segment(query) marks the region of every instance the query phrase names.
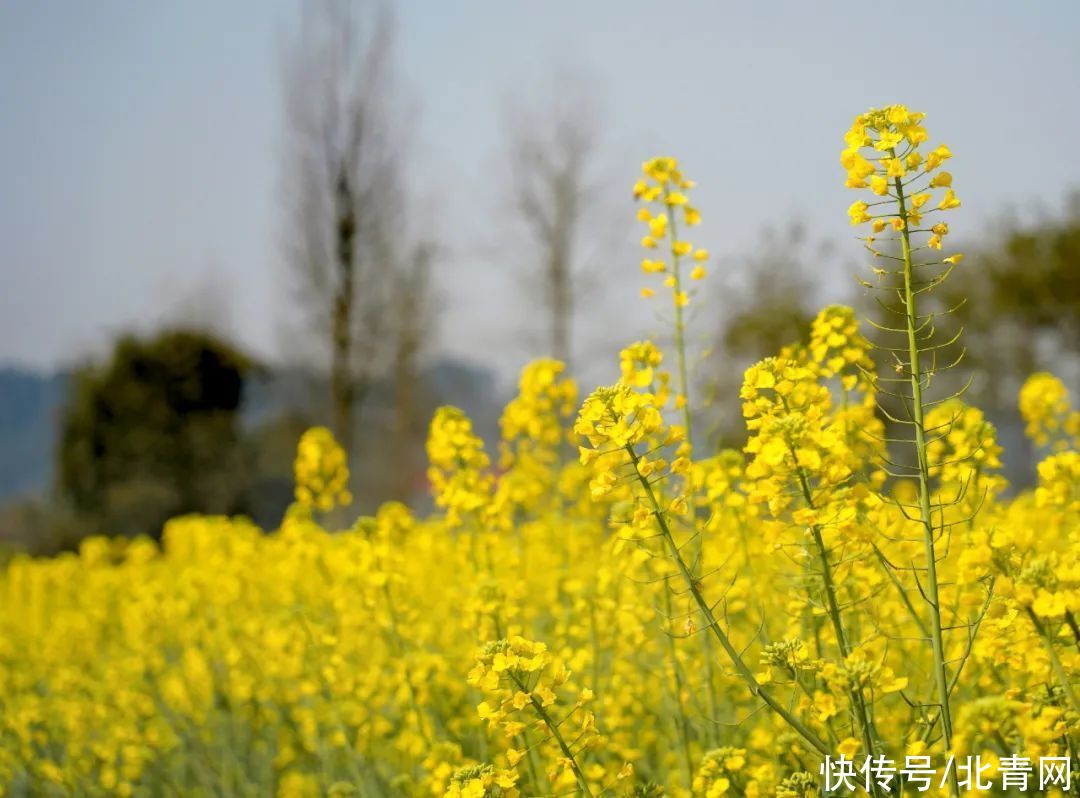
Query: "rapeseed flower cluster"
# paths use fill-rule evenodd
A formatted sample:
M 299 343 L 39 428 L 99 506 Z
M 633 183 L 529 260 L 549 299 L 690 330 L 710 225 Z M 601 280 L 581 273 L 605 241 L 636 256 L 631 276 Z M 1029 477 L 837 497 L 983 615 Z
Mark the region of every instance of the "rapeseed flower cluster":
M 428 475 L 436 505 L 447 510 L 448 520 L 452 523 L 459 523 L 464 517 L 484 509 L 490 501 L 494 486 L 494 480 L 489 472 L 490 460 L 484 449 L 483 441 L 473 432 L 472 421 L 459 408 L 441 407 L 436 412 L 432 421 L 426 447 L 429 461 Z
M 714 451 L 692 437 L 682 333 L 675 336 L 674 377 L 660 345 L 638 341 L 620 352 L 618 379 L 580 400 L 563 363 L 543 359 L 527 366 L 502 418 L 495 464 L 465 413 L 445 406 L 432 419 L 427 446 L 433 510 L 419 514 L 396 502 L 346 521 L 348 467 L 344 453 L 325 428 L 308 431 L 297 446 L 295 503 L 276 530 L 261 530 L 244 518 L 189 516 L 170 520 L 160 541 L 89 539 L 77 551 L 46 560 L 17 555 L 0 574 L 0 796 L 231 795 L 505 798 L 543 795 L 804 798 L 819 795 L 824 757 L 926 758 L 941 770 L 949 757 L 979 756 L 993 776 L 1006 756 L 1075 758 L 1080 742 L 1080 469 L 1075 412 L 1059 380 L 1036 374 L 1018 397 L 1032 440 L 1046 450 L 1034 490 L 1008 492 L 993 424 L 958 396 L 928 401 L 932 372 L 918 360 L 932 344 L 917 329 L 910 347 L 890 348 L 881 370 L 854 310 L 831 305 L 812 322 L 806 345 L 792 345 L 746 370 L 741 392 L 747 437 L 738 448 Z M 956 206 L 942 146 L 924 153 L 923 115 L 892 106 L 858 117 L 843 157 L 849 187 L 870 190 L 889 204 L 856 208 L 852 218 L 901 235 L 902 266 L 889 271 L 917 328 L 923 318 L 912 298 L 921 286 L 912 235 L 934 250 L 947 232 L 919 193 L 941 190 L 940 211 Z M 673 228 L 699 220 L 674 159 L 650 160 L 634 193 L 660 210 L 641 215 L 669 277 L 689 255 Z M 888 254 L 868 239 L 877 263 Z
M 1061 380 L 1051 374 L 1043 372 L 1028 377 L 1021 389 L 1019 399 L 1019 409 L 1026 423 L 1026 432 L 1036 445 L 1060 451 L 1080 446 L 1080 411 L 1072 409 L 1067 390 Z
M 557 360 L 541 359 L 526 366 L 521 373 L 518 396 L 508 403 L 500 419 L 502 438 L 499 464 L 503 472 L 498 481 L 494 501 L 502 517 L 520 510 L 537 511 L 536 504 L 552 498 L 555 494 L 553 489 L 567 448 L 571 442 L 567 425 L 577 408 L 578 392 L 576 382 L 565 374 L 565 365 Z
M 708 252 L 681 238 L 679 232 L 680 226 L 691 227 L 701 223 L 701 213 L 689 203 L 687 192 L 695 186 L 694 182 L 684 177 L 675 158 L 657 157 L 645 162 L 642 167 L 643 177 L 634 185 L 634 198 L 644 203 L 636 218 L 647 227 L 641 243 L 647 254 L 640 266 L 645 273 L 664 275 L 664 286 L 671 289 L 677 315 L 690 302 L 690 295 L 684 285 L 682 266 L 687 258 L 695 264 L 688 275 L 690 280 L 702 280 L 706 275 L 705 263 L 708 259 Z M 656 293 L 651 287 L 642 290 L 643 298 L 649 298 Z
M 345 452 L 326 427 L 315 427 L 306 431 L 300 439 L 294 464 L 295 498 L 300 505 L 323 511 L 330 511 L 336 506 L 348 506 L 352 500 L 349 490 L 349 471 Z
M 868 189 L 875 195 L 886 199 L 868 203 L 859 199 L 847 210 L 852 225 L 870 223 L 874 235 L 890 230 L 896 232 L 918 230 L 925 221 L 929 225 L 927 247 L 940 250 L 949 229 L 946 221 L 937 221 L 935 214 L 960 207 L 961 203 L 954 192 L 952 174 L 938 168 L 953 155 L 947 146 L 940 145 L 925 153 L 920 148 L 929 138 L 923 123 L 926 114 L 909 111 L 904 105 L 893 105 L 872 110 L 857 117 L 844 138 L 846 146 L 841 155 L 841 163 L 847 173 L 846 187 L 853 189 Z M 874 240 L 871 235 L 866 242 L 872 249 Z M 952 256 L 957 263 L 962 256 Z M 935 205 L 935 191 L 939 194 Z

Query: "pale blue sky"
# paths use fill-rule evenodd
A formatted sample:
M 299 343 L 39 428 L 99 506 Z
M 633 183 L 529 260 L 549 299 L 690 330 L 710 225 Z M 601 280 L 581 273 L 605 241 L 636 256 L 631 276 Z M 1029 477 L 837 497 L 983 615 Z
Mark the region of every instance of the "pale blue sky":
M 608 121 L 605 167 L 631 185 L 643 157 L 674 153 L 699 183 L 696 199 L 706 218 L 698 239 L 724 261 L 751 249 L 762 226 L 799 216 L 856 259 L 844 211 L 853 198 L 843 188 L 838 155 L 849 120 L 868 106 L 899 102 L 927 111 L 931 140 L 948 142 L 955 155 L 951 167 L 963 205 L 953 230 L 973 234 L 1008 205 L 1058 207 L 1067 188 L 1080 186 L 1080 161 L 1072 154 L 1080 129 L 1080 2 L 938 2 L 860 6 L 847 2 L 542 2 L 400 0 L 400 66 L 420 114 L 417 154 L 422 192 L 436 203 L 451 255 L 440 273 L 445 301 L 440 348 L 492 359 L 507 371 L 522 355 L 512 346 L 493 353 L 489 341 L 512 337 L 522 318 L 504 260 L 490 245 L 498 239 L 499 98 L 528 96 L 559 63 L 579 64 L 604 87 Z M 208 312 L 227 311 L 229 329 L 256 352 L 272 356 L 279 349 L 284 300 L 279 252 L 280 40 L 300 14 L 296 0 L 249 2 L 9 2 L 0 8 L 0 361 L 50 367 L 99 348 L 112 332 L 188 311 L 195 298 L 216 295 Z M 615 250 L 608 272 L 626 291 L 640 285 L 636 252 Z

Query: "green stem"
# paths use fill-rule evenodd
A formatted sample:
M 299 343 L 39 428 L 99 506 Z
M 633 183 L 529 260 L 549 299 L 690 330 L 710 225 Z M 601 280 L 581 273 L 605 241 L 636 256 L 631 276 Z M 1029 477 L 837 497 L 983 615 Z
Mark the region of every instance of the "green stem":
M 682 281 L 680 267 L 680 256 L 676 254 L 674 248 L 677 241 L 677 226 L 674 208 L 666 202 L 670 192 L 665 188 L 664 200 L 668 223 L 667 228 L 671 246 L 674 307 L 675 319 L 675 344 L 679 382 L 679 388 L 683 403 L 682 409 L 687 442 L 692 446 L 692 426 L 690 409 L 688 380 L 685 350 L 685 326 L 683 308 L 678 299 L 681 292 Z
M 527 732 L 523 732 L 518 738 L 519 743 L 526 754 L 527 765 L 534 790 L 538 793 L 542 792 L 542 786 L 539 778 L 535 753 L 528 739 Z
M 1066 611 L 1064 616 L 1067 624 L 1072 632 L 1077 647 L 1080 648 L 1080 627 L 1071 611 Z
M 1054 647 L 1053 640 L 1049 632 L 1030 607 L 1024 607 L 1045 647 L 1056 677 L 1060 684 L 1067 700 L 1074 713 L 1080 714 L 1080 702 L 1073 690 L 1067 675 Z
M 917 339 L 918 316 L 915 293 L 913 289 L 913 263 L 905 195 L 902 180 L 896 176 L 894 183 L 900 219 L 903 224 L 901 232 L 903 267 L 903 297 L 909 354 L 910 382 L 912 390 L 912 420 L 915 430 L 915 446 L 918 463 L 919 497 L 921 521 L 923 531 L 927 578 L 925 598 L 930 610 L 933 665 L 945 749 L 951 752 L 953 732 L 943 638 L 935 545 L 935 531 L 931 508 L 929 467 L 926 449 L 922 376 L 920 365 L 920 351 Z M 954 770 L 949 793 L 955 797 L 959 792 Z M 890 150 L 891 157 L 896 157 L 895 151 Z
M 691 573 L 677 546 L 651 485 L 638 468 L 639 458 L 631 445 L 627 444 L 626 450 L 634 467 L 636 475 L 652 507 L 660 531 L 670 551 L 672 557 L 708 627 L 727 655 L 739 676 L 749 689 L 752 695 L 759 698 L 800 735 L 811 747 L 824 756 L 832 754 L 827 744 L 811 729 L 790 711 L 764 687 L 759 683 L 739 652 L 721 628 L 710 607 L 703 597 L 698 583 Z
M 871 544 L 876 557 L 883 570 L 890 580 L 920 632 L 927 639 L 931 638 L 930 632 L 908 596 L 907 591 L 901 583 L 876 544 Z
M 681 257 L 675 251 L 675 244 L 678 240 L 676 215 L 674 207 L 666 202 L 671 190 L 665 188 L 664 201 L 668 223 L 667 227 L 672 256 L 673 298 L 675 321 L 675 333 L 674 344 L 676 352 L 680 396 L 683 402 L 682 412 L 687 442 L 693 452 L 693 436 L 685 337 L 685 322 L 683 308 L 679 301 L 679 296 L 682 290 Z M 713 724 L 718 712 L 714 687 L 712 664 L 712 649 L 709 636 L 702 636 L 702 649 L 705 665 L 705 692 L 711 717 L 707 729 L 707 735 L 711 741 Z M 703 552 L 701 534 L 695 538 L 691 563 L 695 569 L 699 569 Z
M 828 551 L 825 546 L 820 526 L 816 523 L 811 526 L 812 536 L 817 550 L 822 571 L 822 579 L 826 600 L 828 613 L 833 625 L 841 658 L 846 660 L 850 653 L 850 649 L 837 597 Z M 869 713 L 861 686 L 852 686 L 849 691 L 850 700 L 857 719 L 867 754 L 872 756 L 875 752 Z M 797 466 L 798 458 L 794 447 L 789 441 L 788 446 L 791 456 L 796 464 L 796 471 L 805 503 L 809 509 L 816 510 L 816 505 L 803 467 Z M 874 795 L 878 795 L 878 784 L 872 781 L 871 786 Z
M 534 710 L 548 729 L 557 743 L 564 756 L 569 763 L 581 790 L 588 798 L 593 798 L 593 794 L 573 753 L 560 732 L 558 726 L 539 700 L 525 686 L 515 675 L 510 675 L 517 686 L 522 692 L 527 694 Z
M 962 672 L 971 655 L 974 645 L 975 638 L 993 598 L 994 583 L 992 579 L 987 590 L 987 595 L 976 619 L 971 626 L 967 645 L 964 652 L 956 666 L 949 687 L 949 695 L 953 693 L 959 683 Z M 934 716 L 927 724 L 922 736 L 924 742 L 928 741 L 936 725 L 938 718 Z
M 688 785 L 692 784 L 693 778 L 693 760 L 690 743 L 689 724 L 682 699 L 683 683 L 681 669 L 674 640 L 670 633 L 665 632 L 669 646 L 669 654 L 671 658 L 675 695 L 675 702 L 678 716 L 676 723 L 681 737 Z M 670 593 L 665 583 L 664 587 L 665 611 L 668 619 L 670 619 L 672 612 Z

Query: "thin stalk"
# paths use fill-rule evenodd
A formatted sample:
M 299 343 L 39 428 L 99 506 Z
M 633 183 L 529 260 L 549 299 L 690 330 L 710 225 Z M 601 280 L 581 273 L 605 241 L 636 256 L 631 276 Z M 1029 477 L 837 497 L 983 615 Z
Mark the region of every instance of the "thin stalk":
M 664 203 L 672 258 L 673 296 L 675 327 L 674 345 L 676 352 L 680 396 L 683 402 L 682 411 L 687 443 L 693 451 L 693 435 L 685 338 L 685 322 L 683 308 L 678 299 L 682 291 L 681 258 L 675 251 L 675 244 L 678 240 L 676 215 L 675 208 L 666 201 L 671 191 L 665 186 Z M 713 736 L 713 727 L 718 711 L 714 689 L 714 676 L 712 666 L 712 647 L 708 636 L 702 636 L 702 644 L 705 666 L 705 693 L 711 720 L 707 727 L 706 735 L 711 743 Z M 696 535 L 691 562 L 696 568 L 700 566 L 703 542 L 701 535 Z
M 527 763 L 535 790 L 539 793 L 541 792 L 541 784 L 538 774 L 539 770 L 535 751 L 529 740 L 528 731 L 526 730 L 518 737 L 522 748 L 526 753 Z M 501 639 L 505 636 L 497 613 L 491 615 L 497 638 Z
M 841 659 L 846 659 L 851 652 L 838 601 L 830 562 L 819 524 L 812 524 L 811 531 L 821 567 L 823 587 L 826 598 L 827 610 L 833 626 Z M 851 704 L 859 724 L 864 746 L 868 755 L 874 755 L 875 749 L 869 714 L 862 688 L 857 686 L 849 690 Z M 797 466 L 796 470 L 805 503 L 812 510 L 817 508 L 804 470 Z M 789 449 L 793 459 L 797 464 L 797 456 L 794 447 L 789 443 Z M 872 781 L 871 786 L 874 795 L 878 795 L 878 784 Z
M 1047 628 L 1043 625 L 1030 607 L 1024 607 L 1045 647 L 1055 675 L 1062 688 L 1066 698 L 1073 712 L 1080 714 L 1080 702 L 1073 690 L 1068 677 L 1054 647 L 1053 640 Z
M 951 752 L 953 732 L 948 681 L 944 651 L 935 545 L 934 523 L 932 517 L 926 444 L 919 347 L 916 335 L 918 325 L 917 300 L 913 288 L 913 266 L 910 236 L 907 223 L 906 200 L 902 180 L 896 176 L 894 183 L 900 219 L 903 223 L 901 234 L 904 284 L 904 301 L 912 396 L 912 420 L 915 430 L 915 445 L 918 463 L 920 513 L 923 532 L 927 574 L 927 586 L 924 596 L 930 610 L 933 665 L 945 750 Z M 955 771 L 951 771 L 950 794 L 956 796 L 959 792 Z M 890 154 L 895 158 L 895 151 L 890 150 Z
M 976 620 L 972 625 L 967 645 L 963 654 L 955 668 L 949 687 L 950 696 L 958 686 L 964 668 L 969 659 L 974 646 L 975 638 L 993 598 L 994 581 L 991 581 L 987 591 L 987 595 Z M 934 716 L 927 724 L 922 736 L 923 743 L 928 741 L 936 725 L 938 718 Z
M 1066 611 L 1064 617 L 1073 635 L 1076 645 L 1080 648 L 1080 627 L 1071 611 Z
M 683 401 L 683 418 L 686 431 L 686 440 L 692 445 L 692 429 L 685 347 L 685 325 L 683 308 L 679 301 L 682 282 L 680 267 L 680 256 L 675 253 L 675 244 L 678 240 L 676 219 L 674 209 L 667 201 L 670 191 L 665 187 L 664 199 L 665 209 L 668 222 L 667 227 L 672 256 L 673 298 L 675 321 L 675 335 L 674 344 L 676 352 L 680 394 Z
M 679 663 L 674 639 L 670 634 L 665 632 L 669 646 L 669 654 L 671 658 L 675 697 L 675 702 L 678 714 L 676 724 L 681 738 L 688 785 L 693 783 L 693 760 L 690 741 L 689 724 L 682 698 L 683 682 L 680 663 Z M 666 617 L 670 619 L 672 612 L 671 602 L 669 590 L 665 582 L 664 589 Z
M 891 582 L 896 589 L 898 594 L 913 620 L 918 627 L 921 634 L 928 640 L 931 635 L 922 618 L 918 614 L 905 589 L 886 560 L 883 554 L 876 544 L 872 544 L 872 548 L 878 561 L 884 572 L 889 578 Z
M 520 690 L 528 695 L 534 710 L 551 733 L 563 754 L 569 763 L 581 790 L 589 798 L 594 798 L 580 767 L 572 751 L 559 730 L 558 726 L 551 717 L 542 704 L 515 675 L 510 676 Z
M 849 656 L 850 652 L 836 594 L 827 553 L 819 527 L 815 524 L 811 529 L 821 565 L 828 612 L 834 628 L 841 657 L 845 659 Z M 863 692 L 861 687 L 852 687 L 849 692 L 866 750 L 869 755 L 873 755 L 875 750 L 868 710 Z M 875 794 L 877 793 L 877 784 L 872 782 L 871 786 Z
M 538 769 L 534 751 L 527 737 L 527 732 L 518 736 L 518 741 L 522 748 L 526 753 L 526 757 L 527 765 L 534 789 L 538 793 L 542 792 L 542 788 L 538 773 Z
M 633 464 L 636 475 L 651 505 L 660 531 L 670 551 L 672 557 L 708 627 L 729 658 L 736 672 L 749 689 L 752 695 L 760 699 L 768 706 L 821 755 L 828 756 L 831 752 L 826 743 L 802 721 L 792 713 L 758 681 L 726 634 L 722 630 L 711 608 L 702 595 L 699 584 L 690 571 L 676 544 L 650 482 L 640 472 L 638 466 L 639 458 L 631 445 L 627 444 L 626 450 Z

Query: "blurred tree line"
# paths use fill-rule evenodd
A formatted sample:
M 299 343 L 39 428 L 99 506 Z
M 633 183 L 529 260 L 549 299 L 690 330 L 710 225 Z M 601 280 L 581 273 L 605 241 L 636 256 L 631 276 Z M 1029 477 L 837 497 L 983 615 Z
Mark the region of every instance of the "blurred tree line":
M 246 430 L 239 419 L 246 385 L 268 373 L 223 339 L 202 331 L 167 330 L 149 338 L 123 337 L 105 362 L 85 366 L 73 376 L 57 451 L 55 509 L 21 507 L 23 523 L 48 530 L 49 545 L 70 546 L 90 531 L 124 535 L 159 532 L 165 519 L 184 512 L 245 513 L 272 528 L 291 499 L 291 463 L 296 439 L 307 425 L 334 418 L 335 384 L 330 375 L 310 375 L 297 387 L 322 399 L 297 405 Z M 983 408 L 1000 430 L 1012 479 L 1021 484 L 1031 480 L 1030 459 L 1016 407 L 1017 390 L 1031 372 L 1052 369 L 1076 391 L 1080 344 L 1080 198 L 1072 197 L 1061 215 L 994 226 L 994 233 L 963 249 L 968 256 L 944 285 L 937 304 L 953 311 L 949 324 L 964 328 L 964 374 L 973 376 L 966 400 Z M 715 446 L 739 446 L 745 436 L 738 393 L 743 368 L 792 342 L 806 341 L 810 322 L 824 301 L 844 301 L 874 315 L 875 307 L 852 277 L 853 267 L 834 265 L 835 251 L 793 225 L 763 232 L 760 244 L 742 264 L 727 266 L 720 315 L 713 353 L 702 369 Z M 402 369 L 391 362 L 354 401 L 354 413 L 364 409 L 366 446 L 357 450 L 357 494 L 366 508 L 388 499 L 415 501 L 423 494 L 423 442 L 427 419 L 439 399 L 436 386 L 418 374 L 406 375 L 411 400 L 402 402 Z M 850 291 L 822 298 L 818 286 L 844 284 L 845 274 Z M 407 424 L 400 424 L 405 408 L 411 409 Z
M 287 145 L 282 167 L 284 274 L 295 312 L 288 338 L 303 368 L 292 368 L 294 400 L 249 425 L 242 417 L 252 386 L 280 376 L 282 368 L 258 365 L 225 338 L 194 327 L 119 339 L 109 357 L 77 370 L 62 419 L 53 495 L 45 502 L 22 502 L 0 513 L 0 540 L 9 528 L 28 530 L 43 551 L 72 546 L 88 533 L 157 535 L 165 519 L 184 512 L 245 513 L 272 529 L 291 497 L 293 451 L 302 429 L 316 423 L 332 426 L 354 463 L 354 491 L 363 510 L 389 499 L 415 501 L 424 495 L 424 439 L 429 416 L 443 395 L 437 376 L 425 370 L 436 321 L 433 277 L 443 253 L 409 170 L 412 113 L 395 75 L 394 22 L 389 3 L 311 2 L 284 50 L 283 93 Z M 1070 198 L 1063 213 L 1031 221 L 1005 220 L 980 240 L 961 248 L 968 256 L 936 294 L 940 307 L 954 309 L 949 323 L 964 327 L 964 371 L 974 376 L 966 400 L 983 407 L 1002 432 L 1011 479 L 1023 484 L 1029 461 L 1015 406 L 1018 387 L 1033 370 L 1053 370 L 1076 392 L 1080 373 L 1080 195 Z M 543 346 L 533 354 L 563 356 L 579 370 L 587 356 L 575 342 L 583 316 L 596 317 L 602 297 L 596 277 L 607 248 L 587 245 L 616 216 L 604 214 L 598 199 L 606 194 L 594 157 L 603 139 L 595 96 L 564 76 L 537 112 L 509 106 L 504 133 L 504 227 L 524 244 L 511 248 Z M 699 366 L 700 397 L 711 405 L 703 415 L 714 446 L 740 446 L 745 436 L 738 393 L 744 368 L 792 343 L 807 340 L 811 318 L 829 301 L 853 305 L 872 319 L 880 316 L 868 294 L 857 287 L 858 265 L 839 261 L 836 250 L 795 224 L 765 231 L 751 255 L 713 269 L 719 289 L 706 301 L 715 312 L 710 355 Z M 489 429 L 493 431 L 498 397 L 490 396 Z
M 193 512 L 249 515 L 265 529 L 275 529 L 293 498 L 293 461 L 297 442 L 304 429 L 332 419 L 330 377 L 323 371 L 256 363 L 221 335 L 193 328 L 175 328 L 144 336 L 126 335 L 116 342 L 109 357 L 85 364 L 69 374 L 67 399 L 60 415 L 52 490 L 44 497 L 17 500 L 0 509 L 0 550 L 9 542 L 42 554 L 73 548 L 89 534 L 158 536 L 169 517 Z M 417 372 L 409 388 L 415 413 L 403 426 L 399 386 L 390 370 L 373 383 L 363 404 L 365 445 L 354 450 L 352 470 L 357 509 L 365 513 L 388 499 L 415 504 L 426 500 L 424 443 L 427 421 L 437 405 L 448 400 L 465 405 L 487 422 L 485 430 L 490 436 L 496 416 L 497 390 L 485 373 L 453 361 L 441 361 Z
M 251 361 L 225 341 L 198 330 L 170 330 L 150 339 L 121 338 L 107 362 L 81 368 L 73 380 L 57 454 L 55 507 L 20 507 L 21 523 L 48 528 L 39 535 L 51 546 L 69 546 L 88 533 L 158 535 L 165 519 L 184 512 L 247 513 L 273 527 L 291 494 L 291 458 L 302 427 L 316 423 L 330 425 L 353 457 L 360 486 L 354 492 L 365 506 L 382 499 L 411 499 L 421 485 L 424 433 L 431 408 L 422 372 L 433 320 L 430 272 L 439 251 L 419 210 L 408 172 L 411 118 L 395 76 L 394 23 L 391 4 L 323 0 L 303 5 L 300 24 L 292 30 L 283 51 L 283 99 L 287 143 L 282 166 L 284 274 L 280 282 L 290 290 L 296 328 L 288 331 L 294 358 L 305 364 L 307 395 L 300 408 L 249 432 L 241 432 L 239 414 L 245 381 L 258 375 Z
M 941 305 L 955 309 L 955 318 L 963 328 L 967 368 L 975 374 L 972 392 L 975 403 L 996 414 L 1015 410 L 1017 392 L 1025 378 L 1035 371 L 1050 370 L 1066 381 L 1076 399 L 1080 366 L 1080 191 L 1067 197 L 1060 216 L 1047 216 L 1025 224 L 1007 216 L 992 226 L 989 236 L 969 248 L 968 257 L 943 285 Z
M 1017 410 L 1017 394 L 1026 377 L 1037 371 L 1051 371 L 1064 380 L 1075 398 L 1080 391 L 1080 192 L 1067 197 L 1062 212 L 1025 221 L 1008 216 L 991 225 L 983 236 L 955 246 L 966 257 L 932 296 L 936 309 L 943 314 L 939 323 L 962 336 L 941 362 L 963 355 L 959 368 L 940 375 L 952 391 L 966 387 L 963 400 L 981 408 L 998 428 L 1007 474 L 1016 487 L 1033 481 L 1032 455 Z M 855 306 L 863 317 L 883 322 L 881 308 L 855 278 L 871 279 L 865 264 L 837 264 L 832 247 L 812 240 L 801 226 L 794 224 L 783 230 L 767 230 L 754 254 L 719 271 L 738 276 L 724 283 L 719 323 L 711 356 L 703 371 L 704 388 L 716 402 L 710 416 L 716 446 L 739 446 L 744 437 L 738 392 L 743 370 L 755 361 L 774 354 L 786 343 L 808 343 L 809 323 L 824 304 L 836 302 Z M 866 324 L 863 332 L 873 341 L 876 332 Z
M 83 367 L 74 374 L 61 426 L 56 475 L 58 493 L 85 526 L 119 535 L 131 535 L 159 529 L 168 517 L 198 511 L 229 514 L 250 512 L 246 496 L 250 473 L 248 458 L 242 448 L 238 417 L 244 379 L 254 366 L 250 360 L 227 344 L 203 332 L 169 330 L 144 341 L 130 335 L 119 339 L 107 364 Z

